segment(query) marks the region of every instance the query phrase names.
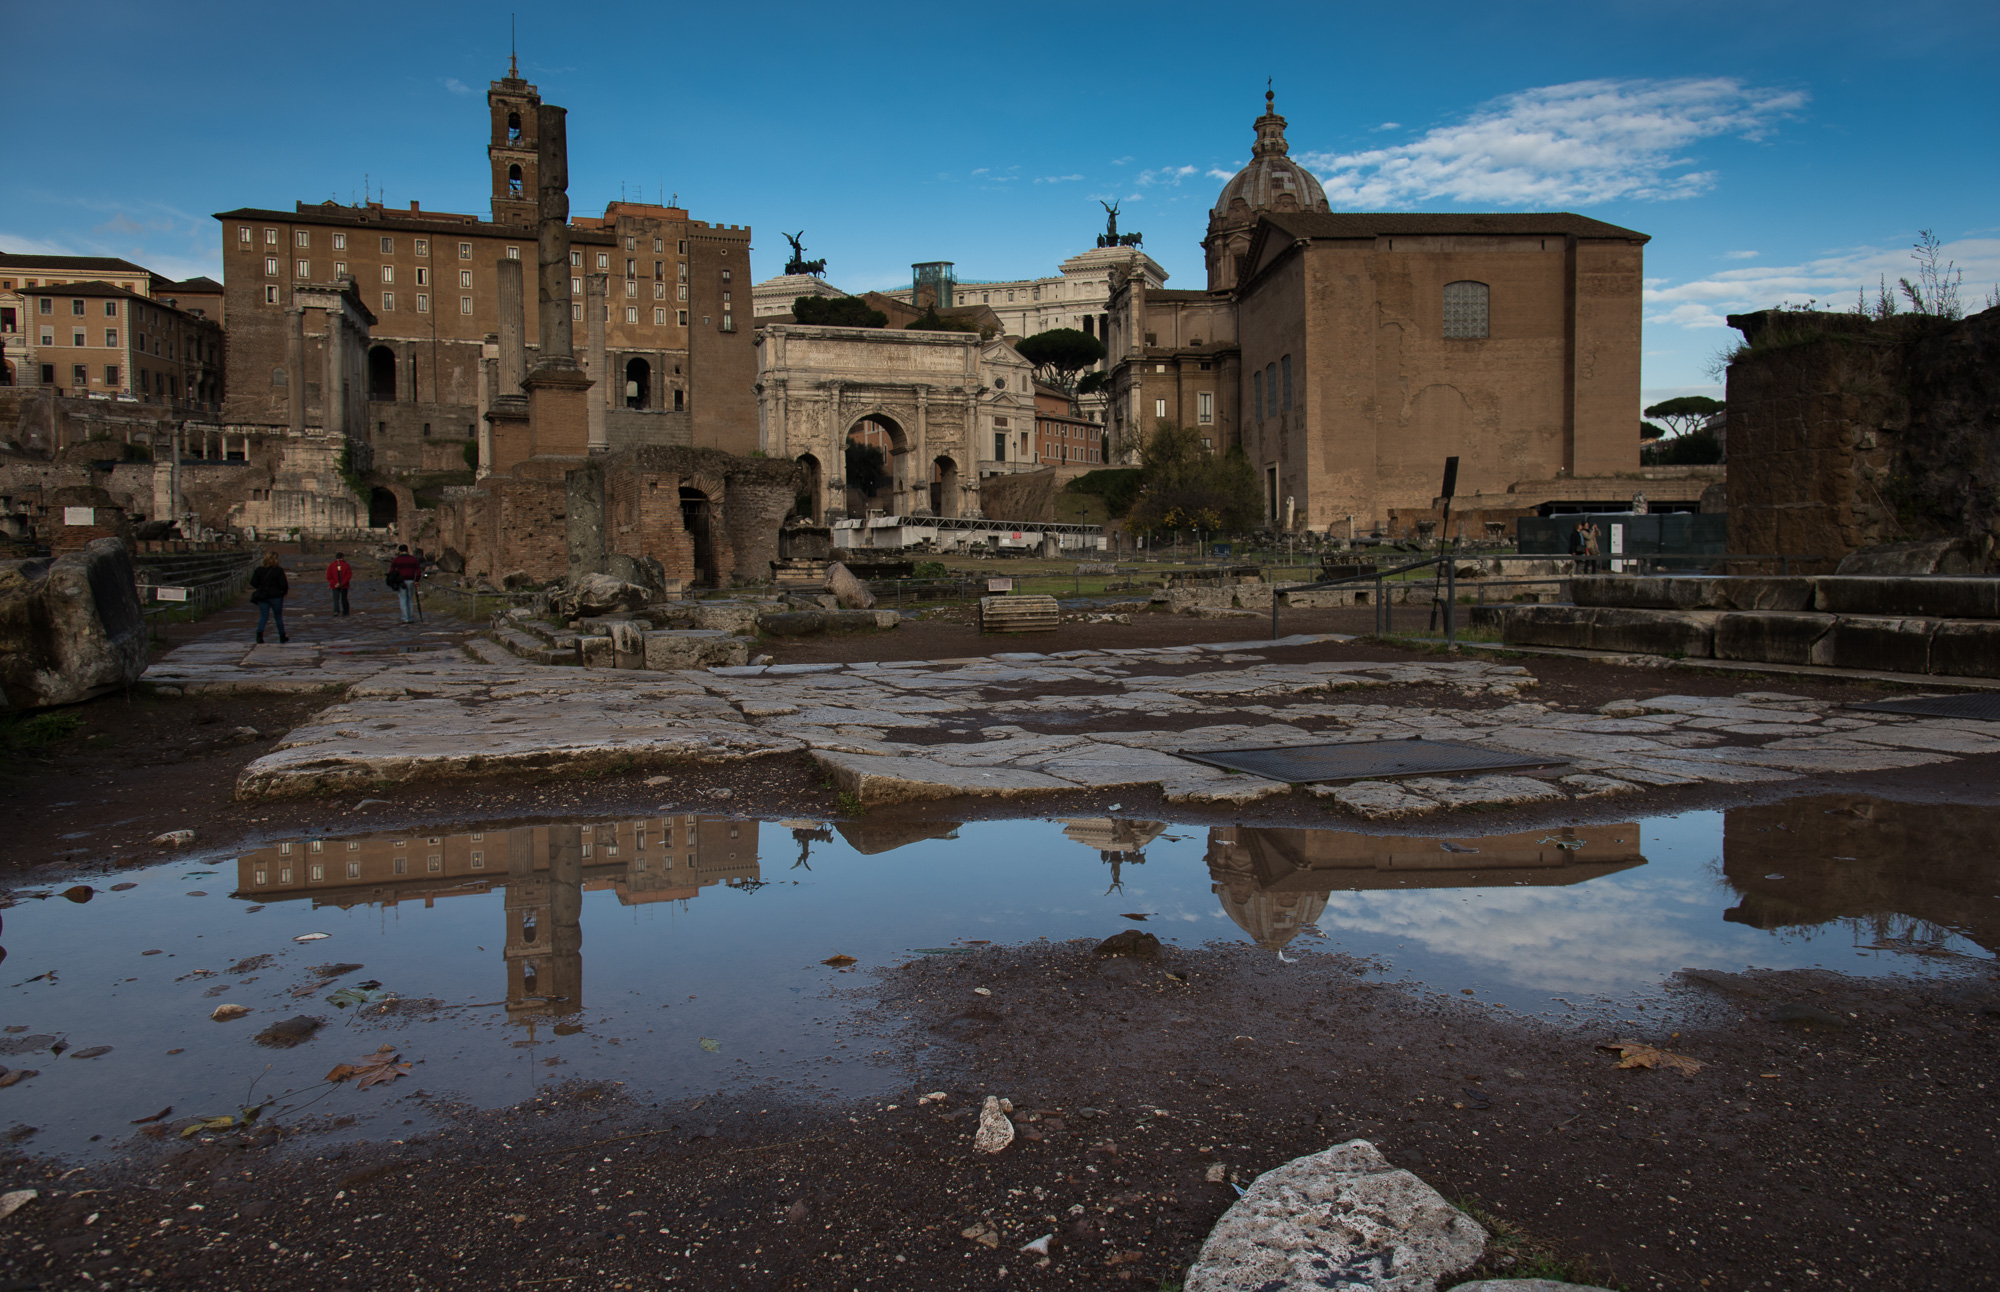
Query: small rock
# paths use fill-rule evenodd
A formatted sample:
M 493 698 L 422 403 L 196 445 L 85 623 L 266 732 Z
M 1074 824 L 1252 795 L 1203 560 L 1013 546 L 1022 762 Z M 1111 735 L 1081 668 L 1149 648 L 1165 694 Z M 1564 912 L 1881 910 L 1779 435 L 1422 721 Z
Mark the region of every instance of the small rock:
M 30 1069 L 12 1069 L 0 1076 L 0 1088 L 8 1087 L 38 1075 L 38 1070 Z
M 242 1017 L 253 1011 L 249 1008 L 238 1004 L 225 1004 L 215 1007 L 210 1016 L 214 1021 L 227 1021 Z
M 73 903 L 81 904 L 86 903 L 94 896 L 96 890 L 88 885 L 75 885 L 63 891 L 62 896 Z
M 1157 956 L 1161 946 L 1159 939 L 1153 934 L 1140 930 L 1124 930 L 1104 940 L 1094 948 L 1094 953 L 1100 956 L 1130 956 L 1146 958 Z
M 1225 1181 L 1227 1172 L 1226 1164 L 1219 1161 L 1210 1165 L 1205 1174 L 1205 1180 L 1210 1183 L 1220 1183 Z
M 256 1043 L 273 1048 L 289 1048 L 310 1039 L 324 1023 L 319 1017 L 301 1015 L 269 1025 L 255 1036 Z
M 973 1144 L 975 1151 L 992 1154 L 999 1153 L 1009 1146 L 1015 1138 L 1015 1130 L 1011 1122 L 1001 1108 L 997 1097 L 987 1096 L 982 1107 L 978 1128 L 975 1135 Z M 997 1245 L 997 1235 L 992 1245 Z
M 948 1097 L 945 1091 L 937 1091 L 920 1096 L 917 1102 L 920 1107 L 934 1102 L 944 1102 Z
M 233 729 L 232 735 L 236 740 L 245 742 L 259 739 L 261 733 L 253 726 L 240 726 Z
M 995 1227 L 983 1221 L 975 1224 L 962 1231 L 961 1236 L 988 1248 L 997 1248 L 999 1241 L 999 1233 Z
M 193 843 L 196 837 L 195 832 L 191 829 L 178 829 L 159 834 L 152 841 L 155 845 L 166 846 L 183 846 Z
M 23 1205 L 39 1196 L 39 1190 L 30 1188 L 12 1191 L 0 1195 L 0 1220 L 10 1216 Z
M 976 994 L 989 997 L 993 994 L 990 988 L 982 987 L 977 987 L 971 990 Z

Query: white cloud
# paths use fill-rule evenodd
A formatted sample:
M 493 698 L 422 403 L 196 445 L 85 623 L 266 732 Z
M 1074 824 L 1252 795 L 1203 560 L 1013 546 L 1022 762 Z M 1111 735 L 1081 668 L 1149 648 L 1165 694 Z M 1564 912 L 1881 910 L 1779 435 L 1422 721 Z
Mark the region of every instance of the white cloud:
M 1198 173 L 1198 167 L 1191 165 L 1171 166 L 1142 171 L 1137 180 L 1138 184 L 1150 186 L 1157 185 L 1177 186 L 1186 178 Z
M 1123 157 L 1112 160 L 1110 164 L 1117 166 L 1122 166 L 1130 163 L 1135 159 L 1131 154 Z
M 447 77 L 443 79 L 442 83 L 447 90 L 454 94 L 461 95 L 471 95 L 475 92 L 471 87 L 456 78 Z
M 1414 142 L 1351 153 L 1305 153 L 1301 159 L 1321 177 L 1333 206 L 1374 209 L 1441 199 L 1489 205 L 1558 207 L 1622 200 L 1661 200 L 1694 196 L 1715 184 L 1715 172 L 1697 169 L 1682 151 L 1700 139 L 1728 135 L 1757 139 L 1808 101 L 1805 93 L 1754 88 L 1730 78 L 1670 80 L 1592 80 L 1533 89 L 1498 99 L 1460 122 L 1434 128 Z
M 1836 309 L 1853 309 L 1857 292 L 1865 292 L 1871 303 L 1881 283 L 1894 293 L 1898 277 L 1915 276 L 1908 246 L 1848 248 L 1788 266 L 1759 266 L 1728 270 L 1676 285 L 1665 279 L 1649 279 L 1644 287 L 1645 321 L 1694 328 L 1726 327 L 1725 315 L 1773 307 L 1787 301 L 1800 305 L 1811 299 Z M 1944 244 L 1942 252 L 1965 276 L 1959 298 L 1968 311 L 1977 311 L 2000 276 L 2000 238 L 1964 238 Z
M 1204 173 L 1209 177 L 1227 182 L 1235 177 L 1235 172 L 1229 171 L 1216 167 L 1211 167 Z
M 1761 254 L 1754 250 L 1732 250 L 1724 253 L 1724 258 L 1731 260 L 1747 260 L 1756 258 Z
M 1055 184 L 1083 180 L 1084 176 L 1080 174 L 1062 175 L 1038 177 L 1033 181 L 1038 184 Z

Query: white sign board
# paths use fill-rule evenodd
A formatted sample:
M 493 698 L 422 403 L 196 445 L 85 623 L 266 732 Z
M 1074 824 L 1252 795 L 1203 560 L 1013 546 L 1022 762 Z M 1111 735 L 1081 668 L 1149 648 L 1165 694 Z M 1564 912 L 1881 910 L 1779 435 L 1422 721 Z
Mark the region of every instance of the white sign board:
M 1004 593 L 1011 592 L 1013 588 L 1013 579 L 1009 577 L 996 577 L 987 579 L 987 592 L 992 593 Z
M 184 602 L 188 601 L 188 590 L 184 587 L 155 586 L 154 591 L 154 599 L 158 601 Z
M 69 526 L 92 526 L 96 524 L 95 515 L 95 509 L 90 507 L 64 507 L 64 525 Z
M 1624 525 L 1613 522 L 1610 526 L 1610 553 L 1615 554 L 1622 554 L 1624 550 Z M 1628 562 L 1614 560 L 1610 564 L 1614 572 L 1624 572 Z

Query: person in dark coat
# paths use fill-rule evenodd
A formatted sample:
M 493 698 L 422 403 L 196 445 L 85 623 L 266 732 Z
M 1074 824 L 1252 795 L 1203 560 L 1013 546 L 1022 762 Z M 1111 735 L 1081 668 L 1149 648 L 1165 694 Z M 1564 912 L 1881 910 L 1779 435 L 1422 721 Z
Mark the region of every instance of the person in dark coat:
M 344 559 L 344 554 L 336 552 L 334 560 L 327 566 L 326 577 L 332 594 L 335 614 L 341 616 L 350 614 L 349 591 L 352 579 L 352 566 Z
M 264 643 L 266 624 L 275 619 L 280 644 L 289 642 L 282 619 L 283 602 L 289 590 L 287 576 L 275 551 L 267 551 L 260 566 L 251 574 L 251 600 L 259 607 L 259 616 L 255 639 L 258 644 Z
M 422 566 L 420 560 L 411 554 L 407 545 L 399 545 L 396 556 L 390 562 L 390 573 L 394 579 L 392 586 L 398 597 L 402 622 L 409 623 L 413 621 L 416 609 L 417 583 L 422 577 Z

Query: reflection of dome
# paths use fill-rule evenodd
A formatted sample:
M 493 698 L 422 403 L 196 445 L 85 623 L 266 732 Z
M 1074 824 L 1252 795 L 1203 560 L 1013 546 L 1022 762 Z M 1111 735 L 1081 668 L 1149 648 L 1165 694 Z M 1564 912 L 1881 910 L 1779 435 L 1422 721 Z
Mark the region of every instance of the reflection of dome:
M 1330 894 L 1323 891 L 1273 891 L 1256 887 L 1244 879 L 1219 882 L 1213 885 L 1224 911 L 1261 948 L 1278 952 L 1295 937 L 1302 926 L 1314 923 L 1325 909 Z
M 1266 211 L 1328 212 L 1328 202 L 1320 182 L 1307 169 L 1289 157 L 1289 146 L 1285 136 L 1286 119 L 1275 113 L 1272 93 L 1267 92 L 1267 112 L 1255 122 L 1257 137 L 1253 147 L 1253 160 L 1226 183 L 1211 213 L 1211 228 L 1222 223 L 1248 223 L 1255 213 Z

